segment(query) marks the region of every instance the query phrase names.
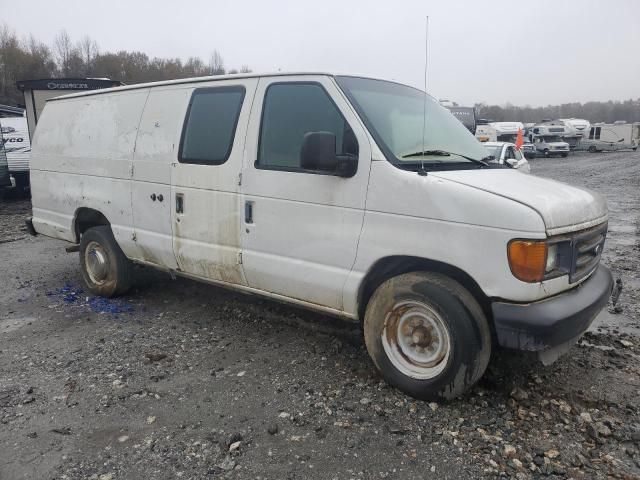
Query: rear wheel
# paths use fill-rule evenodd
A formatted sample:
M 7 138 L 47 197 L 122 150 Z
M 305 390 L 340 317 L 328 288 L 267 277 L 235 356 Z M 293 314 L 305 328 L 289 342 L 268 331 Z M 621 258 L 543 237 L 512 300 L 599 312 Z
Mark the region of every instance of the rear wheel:
M 545 158 L 549 158 L 550 156 L 550 151 L 547 149 L 546 148 L 543 152 Z
M 588 149 L 589 152 L 591 153 L 595 153 L 597 152 L 597 148 L 593 145 L 591 145 Z
M 105 297 L 111 297 L 123 294 L 129 289 L 131 284 L 130 263 L 118 245 L 109 226 L 97 226 L 89 229 L 82 235 L 79 250 L 82 275 L 86 285 L 93 294 Z
M 417 398 L 429 400 L 451 399 L 465 392 L 483 375 L 490 357 L 491 345 L 489 326 L 480 306 L 470 293 L 457 282 L 441 274 L 426 272 L 412 272 L 388 279 L 375 291 L 367 306 L 364 322 L 364 332 L 367 349 L 375 365 L 387 382 Z

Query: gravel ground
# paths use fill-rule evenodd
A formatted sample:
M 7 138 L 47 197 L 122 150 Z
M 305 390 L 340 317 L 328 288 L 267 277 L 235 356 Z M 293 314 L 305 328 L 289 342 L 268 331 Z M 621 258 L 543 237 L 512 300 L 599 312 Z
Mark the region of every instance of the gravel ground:
M 532 161 L 532 173 L 595 189 L 607 197 L 611 213 L 610 232 L 603 260 L 624 283 L 619 303 L 602 313 L 593 329 L 565 356 L 548 368 L 516 353 L 496 352 L 484 377 L 467 397 L 445 404 L 418 402 L 387 386 L 375 372 L 364 347 L 358 325 L 182 279 L 170 280 L 166 275 L 145 269 L 136 270 L 138 288 L 117 302 L 94 298 L 82 291 L 77 256 L 66 254 L 60 241 L 27 236 L 21 224 L 30 207 L 27 201 L 9 200 L 0 204 L 0 264 L 4 270 L 0 301 L 0 479 L 35 478 L 99 479 L 184 478 L 318 479 L 531 478 L 640 478 L 640 443 L 640 301 L 640 153 L 575 154 L 567 159 L 541 159 Z

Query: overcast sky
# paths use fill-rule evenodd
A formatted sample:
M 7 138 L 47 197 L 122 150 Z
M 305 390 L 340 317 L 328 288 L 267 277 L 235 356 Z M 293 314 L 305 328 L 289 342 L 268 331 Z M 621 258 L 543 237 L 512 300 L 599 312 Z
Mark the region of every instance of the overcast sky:
M 0 0 L 0 19 L 22 36 L 30 33 L 51 45 L 58 30 L 66 29 L 75 41 L 86 33 L 97 41 L 102 51 L 137 50 L 152 56 L 186 58 L 193 55 L 208 59 L 213 48 L 221 52 L 227 69 L 247 64 L 255 72 L 324 70 L 363 74 L 395 80 L 422 87 L 424 70 L 425 18 L 429 16 L 429 53 L 427 90 L 436 97 L 450 99 L 466 105 L 478 102 L 541 105 L 578 101 L 638 98 L 640 94 L 640 0 L 513 0 L 507 1 L 443 0 L 388 0 L 254 1 L 138 0 L 82 1 Z

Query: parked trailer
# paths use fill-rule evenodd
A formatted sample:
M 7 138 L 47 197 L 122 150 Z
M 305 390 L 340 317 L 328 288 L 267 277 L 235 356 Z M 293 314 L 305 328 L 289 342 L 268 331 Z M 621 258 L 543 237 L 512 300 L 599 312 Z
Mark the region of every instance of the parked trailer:
M 6 188 L 11 186 L 11 181 L 9 173 L 8 164 L 4 146 L 3 137 L 0 129 L 0 197 Z
M 581 144 L 581 149 L 593 152 L 610 150 L 611 151 L 627 149 L 631 149 L 635 151 L 640 143 L 640 123 L 621 124 L 617 123 L 615 124 L 595 124 L 591 126 L 587 137 L 582 139 Z
M 8 170 L 9 174 L 12 179 L 12 184 L 22 193 L 27 193 L 29 182 L 29 161 L 31 149 L 30 139 L 28 132 L 27 119 L 24 115 L 22 116 L 0 118 L 0 127 L 3 137 L 2 141 L 6 155 Z

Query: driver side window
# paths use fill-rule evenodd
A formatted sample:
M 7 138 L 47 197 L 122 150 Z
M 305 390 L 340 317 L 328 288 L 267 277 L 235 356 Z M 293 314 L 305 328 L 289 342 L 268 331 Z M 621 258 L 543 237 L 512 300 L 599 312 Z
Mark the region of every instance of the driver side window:
M 338 109 L 322 86 L 316 83 L 276 83 L 269 86 L 265 94 L 256 167 L 289 171 L 302 170 L 300 154 L 304 136 L 310 132 L 329 132 L 336 136 L 336 155 L 348 154 L 358 156 L 358 144 L 354 133 Z

